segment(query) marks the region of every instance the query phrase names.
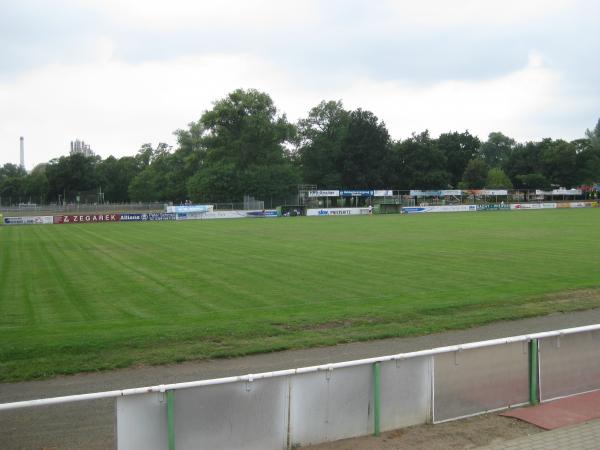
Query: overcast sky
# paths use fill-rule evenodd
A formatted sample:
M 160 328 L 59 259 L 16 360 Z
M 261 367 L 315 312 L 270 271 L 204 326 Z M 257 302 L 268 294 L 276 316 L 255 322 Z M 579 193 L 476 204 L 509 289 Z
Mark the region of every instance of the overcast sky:
M 220 1 L 149 0 L 0 0 L 0 164 L 19 161 L 19 136 L 25 136 L 26 168 L 68 153 L 70 140 L 85 139 L 101 157 L 133 155 L 144 142 L 176 144 L 172 132 L 195 120 L 217 100 L 236 88 L 256 88 L 270 94 L 279 110 L 294 122 L 322 100 L 342 100 L 346 107 L 368 109 L 384 120 L 394 140 L 428 128 L 434 136 L 446 131 L 470 131 L 484 139 L 490 131 L 501 131 L 521 141 L 547 137 L 573 139 L 580 137 L 600 118 L 600 3 L 596 0 L 412 0 L 408 1 L 364 0 L 258 0 Z

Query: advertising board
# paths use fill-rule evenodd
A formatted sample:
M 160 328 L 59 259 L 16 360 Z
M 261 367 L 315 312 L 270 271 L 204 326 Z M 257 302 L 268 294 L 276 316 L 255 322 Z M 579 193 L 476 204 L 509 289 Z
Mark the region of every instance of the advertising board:
M 477 211 L 489 211 L 506 210 L 510 210 L 510 206 L 511 205 L 502 203 L 500 204 L 478 204 L 477 207 Z
M 178 206 L 172 205 L 174 206 L 167 206 L 167 213 L 194 213 L 213 212 L 213 205 L 182 205 Z
M 246 217 L 277 217 L 277 211 L 275 210 L 258 210 L 254 211 L 246 211 Z
M 557 208 L 557 203 L 517 203 L 515 204 L 511 204 L 510 207 L 511 210 L 520 210 L 541 209 L 553 209 Z
M 462 196 L 462 190 L 429 190 L 425 191 L 419 190 L 410 190 L 410 196 L 417 197 L 431 197 L 454 196 Z
M 255 210 L 251 211 L 237 210 L 227 210 L 225 211 L 214 211 L 202 213 L 177 213 L 176 220 L 196 220 L 219 219 L 229 219 L 252 218 L 270 218 L 277 217 L 277 210 Z
M 369 208 L 322 208 L 320 209 L 307 209 L 307 216 L 341 216 L 358 215 L 369 214 Z
M 321 197 L 339 197 L 340 193 L 339 194 L 339 190 L 315 190 L 313 191 L 308 191 L 308 197 L 312 198 Z
M 371 190 L 341 190 L 340 192 L 340 196 L 343 197 L 369 197 L 373 196 L 373 191 Z
M 53 216 L 53 224 L 63 224 L 86 223 L 113 222 L 119 222 L 121 219 L 121 214 L 89 214 L 85 215 L 65 215 Z
M 585 208 L 594 207 L 598 204 L 595 202 L 570 202 L 568 204 L 570 208 Z
M 504 189 L 483 189 L 479 190 L 470 190 L 464 191 L 467 193 L 471 195 L 480 196 L 506 196 L 508 195 L 508 191 Z
M 120 221 L 124 222 L 135 221 L 168 221 L 175 220 L 177 214 L 171 213 L 122 213 L 121 216 Z
M 373 196 L 376 197 L 384 197 L 393 196 L 393 191 L 391 190 L 374 190 L 373 192 Z
M 552 191 L 548 191 L 538 190 L 535 191 L 536 195 L 544 195 L 549 196 L 554 195 L 558 195 L 577 196 L 582 195 L 582 190 L 580 189 L 570 189 L 561 188 L 557 189 L 553 189 Z
M 53 216 L 20 216 L 18 217 L 4 217 L 2 221 L 3 225 L 26 225 L 49 224 L 53 223 Z
M 441 206 L 429 206 L 407 207 L 402 207 L 402 212 L 407 214 L 424 213 L 431 213 L 454 212 L 472 212 L 477 211 L 477 205 L 443 205 Z

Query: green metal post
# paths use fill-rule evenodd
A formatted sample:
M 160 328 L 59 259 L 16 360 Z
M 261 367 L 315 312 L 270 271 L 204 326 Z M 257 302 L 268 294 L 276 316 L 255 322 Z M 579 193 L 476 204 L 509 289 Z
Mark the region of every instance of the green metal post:
M 381 371 L 380 362 L 373 363 L 374 387 L 374 402 L 373 400 L 374 408 L 374 436 L 379 436 L 380 432 L 380 420 L 381 398 Z
M 532 405 L 536 405 L 539 403 L 538 390 L 538 373 L 539 369 L 538 354 L 538 339 L 532 339 L 529 343 L 529 366 L 530 370 L 529 375 L 530 403 Z
M 174 416 L 174 390 L 167 390 L 167 415 L 168 437 L 168 450 L 175 450 L 175 439 Z

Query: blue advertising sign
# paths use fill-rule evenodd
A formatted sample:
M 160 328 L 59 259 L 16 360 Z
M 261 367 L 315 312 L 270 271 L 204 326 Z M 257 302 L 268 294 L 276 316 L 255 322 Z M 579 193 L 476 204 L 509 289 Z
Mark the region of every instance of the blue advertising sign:
M 121 215 L 121 221 L 162 221 L 175 220 L 175 213 L 125 213 Z
M 277 217 L 277 211 L 275 210 L 263 210 L 259 211 L 249 211 L 245 214 L 249 217 Z
M 416 213 L 422 213 L 427 211 L 428 209 L 429 208 L 421 207 L 403 207 L 402 210 L 405 213 L 411 214 Z
M 172 213 L 148 213 L 147 216 L 147 220 L 154 221 L 167 221 L 176 220 L 176 214 Z
M 340 196 L 345 197 L 369 197 L 373 196 L 373 191 L 371 190 L 341 190 L 340 192 Z

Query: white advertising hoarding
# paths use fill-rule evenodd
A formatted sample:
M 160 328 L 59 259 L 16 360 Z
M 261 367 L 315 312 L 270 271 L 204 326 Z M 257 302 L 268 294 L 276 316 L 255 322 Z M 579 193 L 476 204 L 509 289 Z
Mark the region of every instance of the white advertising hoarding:
M 410 196 L 419 197 L 432 197 L 455 196 L 462 196 L 462 190 L 428 190 L 424 191 L 420 190 L 410 190 Z
M 319 197 L 339 197 L 339 190 L 317 190 L 313 191 L 309 191 L 308 193 L 308 197 L 314 198 Z
M 307 209 L 307 216 L 339 216 L 358 215 L 369 214 L 369 208 L 321 208 L 319 209 Z
M 402 210 L 403 213 L 411 214 L 420 213 L 430 213 L 453 212 L 472 212 L 477 211 L 476 205 L 442 205 L 440 206 L 427 206 L 407 207 L 403 207 Z
M 213 205 L 180 205 L 178 206 L 175 205 L 171 206 L 167 206 L 167 213 L 198 213 L 213 212 Z
M 552 209 L 557 208 L 557 204 L 555 203 L 517 203 L 515 204 L 511 204 L 510 207 L 511 210 L 538 209 Z
M 25 225 L 48 224 L 53 224 L 53 216 L 20 216 L 16 217 L 4 217 L 2 221 L 5 225 Z
M 555 189 L 551 191 L 536 190 L 536 195 L 544 195 L 548 196 L 553 195 L 560 195 L 577 196 L 582 195 L 582 193 L 581 189 L 572 189 L 558 188 L 560 189 Z

